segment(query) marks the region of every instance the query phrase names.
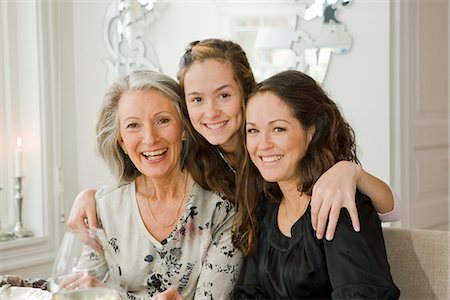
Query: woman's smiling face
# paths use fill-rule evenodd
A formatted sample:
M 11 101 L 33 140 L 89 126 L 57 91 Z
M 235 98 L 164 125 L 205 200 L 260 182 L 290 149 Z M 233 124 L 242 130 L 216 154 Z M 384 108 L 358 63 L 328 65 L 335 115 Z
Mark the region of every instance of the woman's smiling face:
M 155 89 L 148 91 L 129 91 L 123 94 L 120 98 L 118 111 L 120 131 L 120 144 L 122 148 L 128 155 L 139 171 L 143 174 L 150 177 L 158 177 L 169 176 L 180 169 L 180 159 L 182 147 L 182 137 L 183 131 L 180 117 L 172 101 Z
M 299 120 L 293 116 L 292 112 L 288 105 L 272 92 L 260 92 L 250 97 L 246 110 L 246 129 L 247 149 L 251 159 L 265 180 L 271 182 L 289 182 L 294 181 L 298 182 L 298 172 L 297 170 L 300 160 L 304 157 L 313 133 L 311 129 L 305 130 Z
M 228 63 L 215 59 L 207 59 L 203 61 L 196 61 L 191 65 L 186 73 L 184 80 L 184 89 L 187 107 L 191 123 L 196 131 L 200 133 L 210 144 L 220 146 L 226 150 L 234 150 L 239 142 L 239 130 L 241 126 L 243 117 L 242 108 L 243 97 L 241 89 L 234 77 L 232 66 Z

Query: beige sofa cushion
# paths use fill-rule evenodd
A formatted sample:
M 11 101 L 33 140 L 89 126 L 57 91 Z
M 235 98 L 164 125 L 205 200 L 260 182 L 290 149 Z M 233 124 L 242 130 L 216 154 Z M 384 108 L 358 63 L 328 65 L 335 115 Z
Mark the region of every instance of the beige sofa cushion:
M 388 259 L 391 267 L 391 272 L 395 283 L 401 291 L 401 295 L 400 299 L 450 299 L 449 286 L 450 286 L 449 275 L 450 270 L 449 263 L 450 232 L 440 231 L 393 228 L 385 227 L 383 230 L 385 240 Z

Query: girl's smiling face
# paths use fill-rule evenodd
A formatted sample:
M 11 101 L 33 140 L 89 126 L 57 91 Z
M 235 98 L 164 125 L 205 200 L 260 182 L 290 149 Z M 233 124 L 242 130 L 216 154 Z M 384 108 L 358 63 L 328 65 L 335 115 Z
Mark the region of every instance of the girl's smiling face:
M 292 112 L 288 105 L 272 92 L 268 91 L 266 92 L 260 92 L 254 95 L 249 99 L 246 110 L 246 126 L 247 148 L 251 159 L 260 172 L 264 179 L 269 182 L 298 182 L 298 164 L 305 155 L 308 145 L 312 138 L 313 133 L 312 129 L 305 130 L 299 120 L 293 116 Z
M 242 109 L 243 97 L 241 89 L 234 77 L 232 66 L 228 63 L 215 59 L 207 59 L 203 61 L 196 61 L 191 65 L 186 73 L 184 80 L 184 89 L 187 107 L 191 123 L 196 131 L 200 133 L 210 144 L 220 146 L 227 151 L 235 151 L 239 146 L 239 130 L 241 126 L 243 114 Z

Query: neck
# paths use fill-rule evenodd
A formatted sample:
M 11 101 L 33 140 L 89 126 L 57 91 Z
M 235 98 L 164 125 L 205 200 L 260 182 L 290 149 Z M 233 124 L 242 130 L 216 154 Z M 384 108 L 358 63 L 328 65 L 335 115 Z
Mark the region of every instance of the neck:
M 229 164 L 234 168 L 236 168 L 242 155 L 244 150 L 242 147 L 240 139 L 238 133 L 233 136 L 225 143 L 217 146 L 220 151 L 224 156 L 224 158 L 227 162 Z
M 299 196 L 298 185 L 298 181 L 291 181 L 287 182 L 278 182 L 278 184 L 282 192 L 283 196 L 283 198 L 290 199 L 294 199 L 298 197 Z
M 227 153 L 223 151 L 224 150 L 219 147 L 217 147 L 217 150 L 219 154 L 224 161 L 235 174 L 236 172 L 236 167 L 238 164 L 239 159 L 237 155 L 233 155 L 232 153 Z
M 188 180 L 189 180 L 189 175 L 187 171 L 181 172 L 175 176 L 171 176 L 163 180 L 156 180 L 147 176 L 143 175 L 139 176 L 136 180 L 136 188 L 137 192 L 141 194 L 148 199 L 160 199 L 158 200 L 172 199 L 176 198 L 186 193 Z
M 308 205 L 310 200 L 310 196 L 306 195 L 306 194 L 299 191 L 298 190 L 298 181 L 291 181 L 293 182 L 285 183 L 279 183 L 279 186 L 281 190 L 283 195 L 282 202 L 284 201 L 287 206 L 297 211 L 297 210 L 305 207 L 305 205 Z

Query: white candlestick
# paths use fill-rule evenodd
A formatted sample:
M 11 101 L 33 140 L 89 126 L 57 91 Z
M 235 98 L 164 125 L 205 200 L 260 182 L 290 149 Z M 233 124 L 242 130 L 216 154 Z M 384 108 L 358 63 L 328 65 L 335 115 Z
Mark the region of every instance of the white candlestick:
M 17 146 L 15 150 L 15 176 L 17 177 L 21 177 L 23 176 L 22 163 L 22 141 L 19 135 L 17 138 Z

